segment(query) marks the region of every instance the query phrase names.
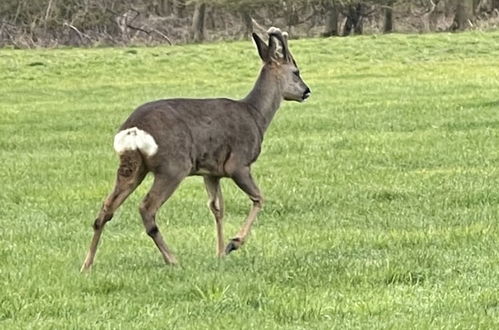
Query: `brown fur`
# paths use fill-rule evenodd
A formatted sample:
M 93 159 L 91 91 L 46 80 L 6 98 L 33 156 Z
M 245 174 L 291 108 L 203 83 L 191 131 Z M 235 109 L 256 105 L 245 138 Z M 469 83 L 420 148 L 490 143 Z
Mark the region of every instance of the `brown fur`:
M 120 162 L 114 191 L 107 198 L 94 224 L 94 235 L 82 270 L 88 269 L 92 265 L 100 237 L 105 223 L 111 219 L 114 212 L 127 197 L 142 181 L 147 172 L 154 173 L 154 181 L 150 190 L 140 205 L 140 213 L 147 233 L 153 240 L 167 263 L 175 264 L 176 260 L 166 244 L 156 224 L 155 216 L 158 209 L 171 195 L 186 176 L 193 175 L 203 175 L 209 198 L 209 207 L 215 218 L 217 238 L 216 250 L 218 256 L 223 256 L 240 247 L 246 240 L 257 215 L 263 204 L 263 198 L 251 175 L 251 165 L 259 156 L 264 135 L 274 115 L 283 99 L 301 101 L 308 97 L 310 91 L 299 75 L 296 63 L 288 49 L 286 38 L 276 28 L 269 33 L 269 45 L 265 44 L 257 35 L 253 36 L 261 58 L 265 63 L 252 91 L 243 100 L 220 99 L 174 99 L 154 101 L 138 107 L 122 125 L 120 130 L 136 127 L 150 134 L 158 145 L 158 151 L 152 156 L 143 155 L 138 151 L 126 151 L 120 157 Z M 253 204 L 241 230 L 223 250 L 223 200 L 219 182 L 221 177 L 230 177 L 240 189 L 246 193 Z M 280 51 L 277 51 L 277 43 L 280 43 Z
M 142 157 L 139 152 L 135 151 L 130 151 L 120 155 L 120 162 L 118 170 L 118 175 L 127 178 L 134 177 L 132 176 L 136 175 L 140 168 L 142 167 L 143 163 Z

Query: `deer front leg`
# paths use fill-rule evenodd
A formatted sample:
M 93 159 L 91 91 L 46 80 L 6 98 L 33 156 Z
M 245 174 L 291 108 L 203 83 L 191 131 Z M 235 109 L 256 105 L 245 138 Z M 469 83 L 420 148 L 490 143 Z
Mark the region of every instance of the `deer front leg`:
M 216 230 L 217 238 L 216 249 L 216 253 L 218 257 L 222 257 L 224 254 L 223 224 L 224 206 L 222 194 L 220 184 L 220 178 L 211 176 L 204 176 L 204 180 L 207 192 L 209 197 L 208 206 L 213 214 L 215 219 Z
M 247 217 L 242 227 L 236 237 L 232 238 L 225 249 L 225 255 L 241 247 L 245 242 L 253 224 L 256 219 L 257 215 L 262 208 L 263 204 L 263 199 L 258 188 L 255 183 L 251 175 L 249 166 L 235 172 L 232 176 L 232 178 L 238 187 L 248 195 L 253 204 Z

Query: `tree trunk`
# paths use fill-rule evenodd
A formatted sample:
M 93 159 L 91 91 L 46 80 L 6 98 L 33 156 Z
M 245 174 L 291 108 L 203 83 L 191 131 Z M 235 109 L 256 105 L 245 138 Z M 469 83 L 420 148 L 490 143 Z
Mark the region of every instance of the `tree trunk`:
M 171 13 L 171 4 L 170 0 L 153 0 L 148 6 L 148 14 L 154 13 L 155 15 L 160 16 L 169 16 Z
M 206 8 L 206 4 L 204 3 L 196 3 L 194 10 L 194 12 L 192 22 L 192 32 L 193 38 L 192 38 L 194 42 L 202 42 L 204 39 L 204 21 Z
M 363 32 L 363 28 L 362 5 L 360 2 L 355 5 L 352 4 L 348 5 L 348 10 L 346 14 L 347 16 L 344 26 L 343 31 L 343 36 L 348 36 L 353 32 L 357 35 L 361 35 Z
M 455 1 L 457 0 L 446 0 L 445 2 L 444 0 L 444 5 L 445 17 L 450 17 L 454 14 L 456 6 L 455 5 Z
M 343 27 L 343 31 L 342 35 L 345 36 L 349 36 L 351 34 L 353 26 L 352 19 L 351 20 L 350 16 L 347 16 Z
M 429 30 L 432 31 L 436 31 L 438 28 L 439 16 L 442 12 L 441 6 L 439 5 L 441 4 L 440 0 L 437 1 L 435 0 L 432 1 L 435 3 L 435 6 L 428 16 L 428 22 Z
M 206 10 L 205 16 L 205 26 L 204 26 L 206 30 L 210 30 L 208 29 L 215 30 L 217 27 L 215 18 L 216 12 L 215 14 L 215 9 L 213 6 L 209 6 Z
M 499 10 L 499 0 L 493 0 L 492 3 L 492 9 L 496 9 Z
M 393 6 L 392 8 L 393 3 L 391 3 L 386 7 L 384 9 L 384 23 L 383 32 L 385 33 L 389 33 L 393 32 Z
M 172 9 L 173 5 L 171 1 L 172 0 L 159 0 L 159 12 L 161 16 L 169 16 L 171 15 L 173 11 Z
M 325 26 L 325 30 L 323 34 L 323 36 L 328 37 L 333 36 L 337 36 L 339 35 L 338 24 L 339 13 L 337 5 L 335 1 L 329 0 L 331 1 L 326 1 L 325 5 L 326 19 Z
M 174 16 L 178 17 L 179 18 L 183 18 L 185 15 L 185 0 L 173 0 L 173 5 L 172 7 Z
M 432 5 L 428 8 L 424 10 L 426 10 L 422 16 L 421 17 L 423 25 L 423 32 L 427 33 L 435 30 L 438 21 L 438 17 L 435 13 L 440 0 L 433 0 L 429 3 Z
M 244 28 L 243 31 L 244 38 L 249 39 L 253 30 L 253 24 L 251 18 L 250 9 L 246 8 L 242 8 L 240 12 L 241 20 L 242 18 Z
M 358 3 L 356 7 L 355 8 L 354 33 L 357 35 L 362 35 L 363 33 L 363 20 L 362 3 Z
M 472 1 L 473 11 L 473 15 L 476 16 L 479 14 L 479 8 L 480 10 L 479 6 L 481 2 L 481 0 L 474 0 Z
M 456 14 L 455 15 L 454 22 L 452 28 L 454 30 L 464 30 L 473 26 L 470 23 L 473 18 L 473 0 L 457 0 Z

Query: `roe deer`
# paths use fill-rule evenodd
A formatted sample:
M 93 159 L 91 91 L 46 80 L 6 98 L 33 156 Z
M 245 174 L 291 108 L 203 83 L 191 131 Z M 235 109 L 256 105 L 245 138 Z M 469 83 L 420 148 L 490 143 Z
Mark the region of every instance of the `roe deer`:
M 105 201 L 93 225 L 94 233 L 88 253 L 81 271 L 91 268 L 104 226 L 112 217 L 115 211 L 143 180 L 148 172 L 155 174 L 153 184 L 139 208 L 146 232 L 154 241 L 167 264 L 176 264 L 176 259 L 166 244 L 156 224 L 155 215 L 159 208 L 172 194 L 185 177 L 195 175 L 203 176 L 209 199 L 208 205 L 215 218 L 217 239 L 216 254 L 221 257 L 241 247 L 246 240 L 252 225 L 263 203 L 261 194 L 251 175 L 251 165 L 259 155 L 264 134 L 280 104 L 283 99 L 301 102 L 308 98 L 311 92 L 300 76 L 298 68 L 288 48 L 287 35 L 276 28 L 271 28 L 267 31 L 269 38 L 268 46 L 256 33 L 252 34 L 260 57 L 264 63 L 258 78 L 251 92 L 242 101 L 223 98 L 209 99 L 167 99 L 144 104 L 136 109 L 121 127 L 114 140 L 114 148 L 119 155 L 120 161 L 114 189 Z M 248 195 L 253 204 L 240 232 L 224 248 L 223 229 L 223 218 L 224 208 L 219 179 L 224 177 L 229 177 Z

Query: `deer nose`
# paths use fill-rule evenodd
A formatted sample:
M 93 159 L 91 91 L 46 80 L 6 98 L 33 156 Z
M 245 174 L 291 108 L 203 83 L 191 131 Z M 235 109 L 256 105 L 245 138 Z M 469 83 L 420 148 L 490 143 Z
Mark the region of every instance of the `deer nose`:
M 307 99 L 310 95 L 311 94 L 311 90 L 309 88 L 308 86 L 303 94 L 302 98 L 303 100 Z

